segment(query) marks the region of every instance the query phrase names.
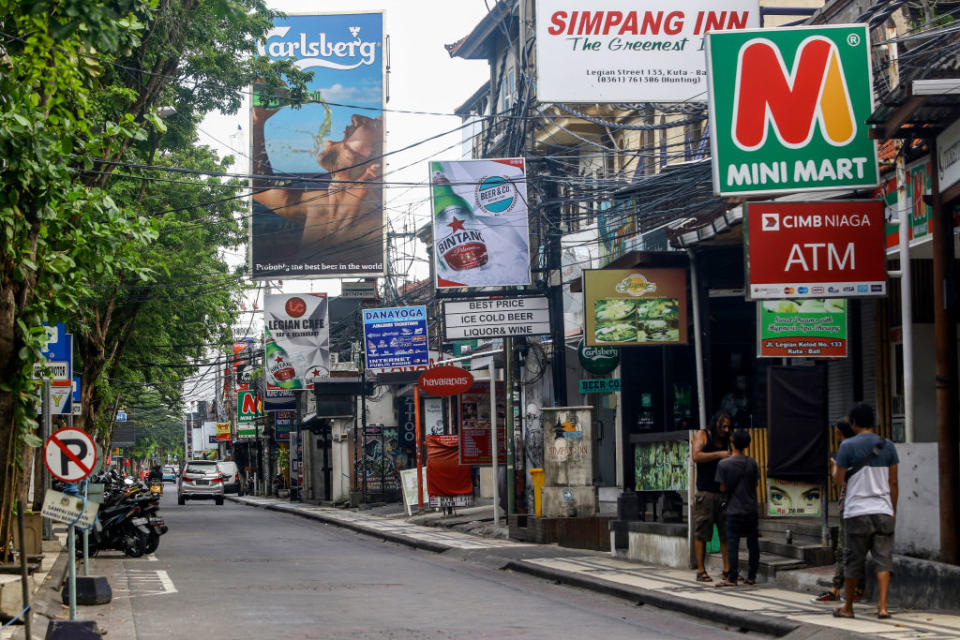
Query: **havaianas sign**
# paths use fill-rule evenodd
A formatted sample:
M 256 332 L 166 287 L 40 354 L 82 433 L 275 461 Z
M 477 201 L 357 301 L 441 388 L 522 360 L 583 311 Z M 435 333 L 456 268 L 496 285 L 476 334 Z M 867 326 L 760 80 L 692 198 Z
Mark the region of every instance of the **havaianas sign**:
M 875 142 L 870 139 L 866 121 L 873 110 L 872 78 L 869 54 L 869 37 L 866 25 L 837 25 L 812 27 L 716 32 L 707 34 L 707 55 L 714 190 L 718 195 L 750 195 L 874 186 L 879 183 Z

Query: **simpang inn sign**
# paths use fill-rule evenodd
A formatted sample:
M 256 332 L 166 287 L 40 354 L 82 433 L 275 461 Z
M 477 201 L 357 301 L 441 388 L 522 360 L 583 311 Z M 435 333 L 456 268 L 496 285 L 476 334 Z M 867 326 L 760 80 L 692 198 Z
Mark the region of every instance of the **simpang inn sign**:
M 626 102 L 649 101 L 662 102 L 703 101 L 706 96 L 706 73 L 704 59 L 704 35 L 709 31 L 759 27 L 759 5 L 757 0 L 686 0 L 674 3 L 653 0 L 536 0 L 537 94 L 542 102 Z
M 714 191 L 721 196 L 766 194 L 875 186 L 879 183 L 875 142 L 870 139 L 866 122 L 873 110 L 872 78 L 869 51 L 869 37 L 866 25 L 827 26 L 718 32 L 706 35 Z

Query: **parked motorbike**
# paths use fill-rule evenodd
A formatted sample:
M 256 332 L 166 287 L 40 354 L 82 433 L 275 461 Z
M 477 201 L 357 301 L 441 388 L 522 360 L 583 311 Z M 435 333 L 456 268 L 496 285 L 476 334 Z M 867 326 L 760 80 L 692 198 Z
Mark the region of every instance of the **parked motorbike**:
M 159 543 L 159 537 L 168 531 L 165 523 L 159 515 L 159 495 L 136 483 L 129 483 L 115 472 L 111 471 L 100 475 L 96 480 L 105 484 L 104 499 L 94 526 L 89 532 L 88 541 L 89 555 L 96 555 L 101 549 L 115 549 L 120 550 L 129 557 L 138 557 L 157 550 Z M 82 533 L 78 530 L 78 540 L 82 539 Z M 82 544 L 77 548 L 82 554 Z

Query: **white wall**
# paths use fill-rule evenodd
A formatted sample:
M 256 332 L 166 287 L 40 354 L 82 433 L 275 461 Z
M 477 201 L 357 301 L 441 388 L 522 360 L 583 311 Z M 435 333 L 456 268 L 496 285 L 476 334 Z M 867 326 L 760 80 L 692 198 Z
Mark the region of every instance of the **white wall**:
M 895 552 L 925 557 L 934 557 L 940 552 L 939 523 L 938 456 L 936 443 L 926 443 L 906 444 L 895 444 L 900 461 L 898 468 L 899 496 L 895 538 Z
M 936 378 L 935 373 L 936 359 L 935 333 L 933 324 L 914 324 L 913 329 L 914 348 L 913 361 L 914 389 L 914 418 L 915 442 L 935 443 L 937 439 L 936 414 Z

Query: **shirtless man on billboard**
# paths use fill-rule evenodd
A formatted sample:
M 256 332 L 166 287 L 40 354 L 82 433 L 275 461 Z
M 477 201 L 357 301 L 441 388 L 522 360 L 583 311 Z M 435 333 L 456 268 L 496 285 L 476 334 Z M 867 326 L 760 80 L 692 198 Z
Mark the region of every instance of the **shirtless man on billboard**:
M 382 186 L 380 182 L 383 135 L 382 119 L 353 114 L 341 141 L 327 140 L 324 147 L 317 155 L 317 163 L 330 174 L 330 182 L 326 187 L 296 186 L 282 188 L 282 181 L 261 179 L 254 179 L 254 188 L 261 191 L 253 193 L 254 200 L 274 213 L 304 228 L 296 249 L 290 252 L 306 259 L 320 259 L 325 248 L 341 253 L 344 243 L 353 243 L 360 247 L 372 242 L 371 236 L 381 229 Z M 264 137 L 264 123 L 279 110 L 255 107 L 253 117 L 253 172 L 260 176 L 274 175 L 266 149 Z M 369 253 L 376 254 L 381 250 L 371 244 Z

